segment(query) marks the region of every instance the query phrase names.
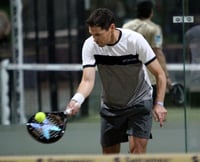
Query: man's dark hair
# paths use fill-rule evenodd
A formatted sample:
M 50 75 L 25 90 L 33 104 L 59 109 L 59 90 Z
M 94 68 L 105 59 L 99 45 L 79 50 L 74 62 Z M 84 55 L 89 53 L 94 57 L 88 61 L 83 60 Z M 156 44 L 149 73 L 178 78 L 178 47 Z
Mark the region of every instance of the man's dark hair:
M 98 26 L 96 27 L 101 27 L 103 29 L 108 30 L 111 24 L 114 23 L 115 23 L 115 18 L 113 12 L 112 13 L 109 9 L 103 8 L 99 8 L 92 12 L 88 19 L 86 21 L 87 25 L 89 25 L 91 27 Z
M 153 8 L 153 2 L 149 0 L 147 1 L 143 1 L 138 3 L 137 6 L 137 18 L 143 19 L 141 18 L 147 18 L 151 15 Z

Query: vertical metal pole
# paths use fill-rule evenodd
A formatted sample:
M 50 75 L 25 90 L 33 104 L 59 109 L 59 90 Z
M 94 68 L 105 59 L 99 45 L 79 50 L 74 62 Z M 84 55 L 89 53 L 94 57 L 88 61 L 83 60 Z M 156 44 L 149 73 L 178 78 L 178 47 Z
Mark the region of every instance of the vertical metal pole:
M 21 0 L 10 0 L 11 7 L 12 33 L 12 44 L 13 62 L 20 65 L 24 64 L 23 63 L 23 42 L 22 15 L 22 5 Z M 19 115 L 19 122 L 21 123 L 25 123 L 26 121 L 26 119 L 24 111 L 24 81 L 23 76 L 24 78 L 23 71 L 24 70 L 17 70 L 15 71 L 14 72 L 14 76 L 13 80 L 14 84 L 13 89 L 14 87 L 13 94 L 13 100 L 14 98 L 12 105 L 12 112 L 14 116 L 15 118 L 17 113 Z
M 188 133 L 187 130 L 188 132 L 187 121 L 187 102 L 184 103 L 184 120 L 185 136 L 185 151 L 187 154 L 188 150 L 188 140 L 187 142 L 188 137 Z M 185 66 L 186 62 L 185 58 L 186 60 L 186 50 L 187 49 L 183 48 L 183 59 L 184 67 L 183 65 L 184 69 L 183 68 L 184 76 L 184 87 L 186 87 L 186 71 Z M 182 36 L 183 40 L 182 39 L 183 43 L 183 47 L 186 47 L 186 44 L 184 36 L 185 35 L 184 30 L 185 32 L 185 24 L 183 20 L 182 24 L 183 32 L 182 31 L 183 38 Z M 182 14 L 183 18 L 185 16 L 186 6 L 185 7 L 186 3 L 184 2 L 188 0 L 183 0 L 182 3 L 182 10 L 183 8 Z M 186 88 L 184 88 L 184 94 L 185 100 L 186 102 Z M 188 5 L 187 7 L 189 7 Z
M 39 55 L 39 39 L 38 34 L 39 30 L 38 25 L 38 0 L 34 0 L 33 3 L 34 18 L 34 22 L 35 36 L 35 46 L 36 58 L 36 62 L 38 63 L 40 62 Z M 40 72 L 38 72 L 40 71 L 36 72 L 37 84 L 37 91 L 38 107 L 38 111 L 42 111 L 41 96 L 41 92 L 40 77 Z
M 55 20 L 54 9 L 54 0 L 47 0 L 47 21 L 48 37 L 48 41 L 47 39 L 48 45 L 48 57 L 49 63 L 55 63 L 56 58 L 55 55 L 55 25 L 54 18 Z M 57 91 L 57 77 L 56 73 L 52 71 L 53 72 L 49 72 L 49 76 L 50 92 L 50 99 L 51 107 L 52 111 L 57 111 L 58 109 L 58 101 L 57 96 L 58 98 Z
M 0 96 L 1 96 L 0 100 L 1 116 L 1 124 L 6 125 L 10 125 L 10 115 L 9 98 L 9 83 L 8 83 L 10 79 L 9 76 L 8 72 L 6 68 L 6 67 L 9 63 L 9 61 L 7 60 L 3 60 L 5 61 L 0 62 L 0 90 L 1 88 L 0 92 Z

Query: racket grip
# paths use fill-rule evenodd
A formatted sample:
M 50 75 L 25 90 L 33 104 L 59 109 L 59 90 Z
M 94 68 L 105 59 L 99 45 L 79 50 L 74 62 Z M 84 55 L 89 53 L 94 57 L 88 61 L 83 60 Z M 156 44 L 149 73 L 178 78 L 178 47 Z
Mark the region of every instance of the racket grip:
M 72 110 L 71 109 L 66 109 L 64 112 L 64 114 L 68 115 L 66 114 L 71 114 Z

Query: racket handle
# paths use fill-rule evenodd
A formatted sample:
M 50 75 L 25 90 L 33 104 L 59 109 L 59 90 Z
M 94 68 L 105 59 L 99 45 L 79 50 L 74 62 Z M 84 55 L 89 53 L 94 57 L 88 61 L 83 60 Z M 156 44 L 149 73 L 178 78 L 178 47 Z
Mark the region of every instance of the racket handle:
M 64 112 L 64 114 L 68 115 L 66 114 L 71 114 L 72 110 L 71 109 L 66 109 Z

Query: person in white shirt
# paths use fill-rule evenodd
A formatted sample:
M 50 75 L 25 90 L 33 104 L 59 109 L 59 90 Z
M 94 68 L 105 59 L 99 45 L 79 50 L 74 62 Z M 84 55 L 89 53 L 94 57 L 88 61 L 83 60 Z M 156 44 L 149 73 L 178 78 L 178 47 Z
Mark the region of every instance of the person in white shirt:
M 156 57 L 152 49 L 142 35 L 128 29 L 116 28 L 114 14 L 109 9 L 103 8 L 99 8 L 92 12 L 86 22 L 91 36 L 85 40 L 82 51 L 83 72 L 81 81 L 75 94 L 66 106 L 66 109 L 71 109 L 71 115 L 75 115 L 79 110 L 86 97 L 89 96 L 94 86 L 96 70 L 96 65 L 101 79 L 103 90 L 101 99 L 102 101 L 100 112 L 101 118 L 101 138 L 102 154 L 111 154 L 120 153 L 120 143 L 129 141 L 130 149 L 129 147 L 130 153 L 145 153 L 148 141 L 151 137 L 152 117 L 159 122 L 161 127 L 163 126 L 165 119 L 166 121 L 167 111 L 163 104 L 165 95 L 166 83 L 166 79 L 165 74 Z M 156 101 L 154 106 L 152 100 L 152 88 L 146 69 L 147 68 L 154 74 L 157 81 L 157 92 Z

